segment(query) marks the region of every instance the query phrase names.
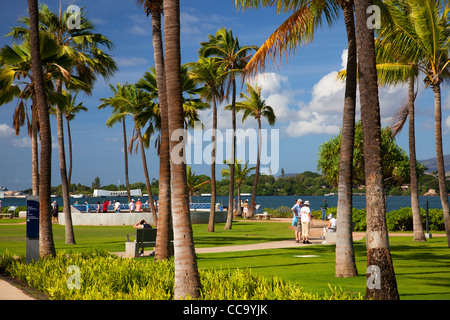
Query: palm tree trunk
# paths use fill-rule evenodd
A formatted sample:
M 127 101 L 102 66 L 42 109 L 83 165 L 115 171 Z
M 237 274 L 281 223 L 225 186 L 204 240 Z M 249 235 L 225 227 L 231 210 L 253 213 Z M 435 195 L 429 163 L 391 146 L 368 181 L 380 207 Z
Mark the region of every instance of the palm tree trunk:
M 129 183 L 128 164 L 127 142 L 126 128 L 125 117 L 122 118 L 123 131 L 123 135 L 124 153 L 124 160 L 125 174 L 126 186 L 128 198 L 128 203 L 132 202 L 131 201 L 130 187 Z
M 374 30 L 367 28 L 367 22 L 370 17 L 366 9 L 373 4 L 373 0 L 360 0 L 355 2 L 355 14 L 359 75 L 359 84 L 362 126 L 364 139 L 363 144 L 364 149 L 367 223 L 367 276 L 366 299 L 397 300 L 399 299 L 395 274 L 389 247 L 389 243 L 386 222 L 386 214 L 381 161 L 381 126 L 377 79 L 374 39 Z
M 414 81 L 414 77 L 409 78 L 409 94 L 408 92 L 409 100 L 408 105 L 409 127 L 409 148 L 410 170 L 410 181 L 411 201 L 412 215 L 413 219 L 414 241 L 426 241 L 426 240 L 421 221 L 419 203 L 418 181 L 416 161 L 415 138 L 415 107 L 414 102 L 415 98 Z
M 70 122 L 68 118 L 66 116 L 67 130 L 68 135 L 69 153 L 69 163 L 68 178 L 67 176 L 69 189 L 70 191 L 71 180 L 73 163 L 72 143 L 71 137 Z
M 261 118 L 259 117 L 257 118 L 258 126 L 258 135 L 257 156 L 257 160 L 254 179 L 250 203 L 248 209 L 247 217 L 248 219 L 252 219 L 254 218 L 256 207 L 255 209 L 256 194 L 259 177 L 260 164 L 261 150 Z
M 38 107 L 35 95 L 33 94 L 32 98 L 33 102 L 32 111 L 32 133 L 31 137 L 32 153 L 32 195 L 39 195 L 39 162 L 38 139 L 38 120 L 37 122 L 38 114 Z
M 237 194 L 237 202 L 236 206 L 237 204 L 236 211 L 236 216 L 242 216 L 241 203 L 241 197 L 240 195 L 241 185 L 239 182 L 237 185 L 238 196 Z
M 40 209 L 39 238 L 39 253 L 41 258 L 43 258 L 56 255 L 52 231 L 51 212 L 51 147 L 52 143 L 51 136 L 51 131 L 49 115 L 49 110 L 46 97 L 43 78 L 42 63 L 40 53 L 38 19 L 38 7 L 37 0 L 28 0 L 28 5 L 30 20 L 30 51 L 32 66 L 32 71 L 34 79 L 34 90 L 39 112 L 41 140 L 39 192 Z
M 153 9 L 152 14 L 153 46 L 157 86 L 158 90 L 158 98 L 160 106 L 161 125 L 160 136 L 160 156 L 159 179 L 159 194 L 158 229 L 155 252 L 155 260 L 169 259 L 171 254 L 170 249 L 171 213 L 170 169 L 170 151 L 169 136 L 168 113 L 167 97 L 163 48 L 161 24 L 161 12 Z M 159 3 L 159 8 L 162 6 Z
M 437 164 L 438 174 L 439 190 L 444 219 L 444 224 L 447 237 L 448 246 L 450 247 L 450 219 L 448 195 L 447 193 L 446 186 L 445 168 L 443 156 L 442 135 L 442 123 L 441 100 L 441 92 L 439 84 L 434 84 L 433 89 L 435 97 L 435 134 L 436 146 Z
M 63 203 L 65 215 L 65 244 L 76 244 L 75 240 L 71 216 L 71 211 L 69 190 L 69 186 L 67 176 L 66 166 L 65 151 L 64 135 L 63 120 L 63 111 L 60 110 L 64 107 L 58 105 L 56 108 L 57 130 L 58 143 L 59 155 L 59 162 L 61 178 L 61 182 L 63 197 Z M 56 93 L 62 93 L 62 80 L 58 79 L 56 82 Z
M 175 272 L 174 299 L 184 299 L 188 296 L 193 299 L 199 298 L 201 284 L 196 260 L 192 229 L 189 212 L 188 193 L 186 179 L 186 168 L 185 163 L 174 162 L 172 158 L 170 169 L 171 169 L 172 212 L 172 216 L 174 235 L 174 252 Z M 181 74 L 180 27 L 180 5 L 179 0 L 164 0 L 164 7 L 165 18 L 164 29 L 164 37 L 166 66 L 166 88 L 168 93 L 167 100 L 170 114 L 169 121 L 169 128 L 171 157 L 180 156 L 172 154 L 181 142 L 182 145 L 183 158 L 185 157 L 184 150 L 185 141 L 183 136 L 176 140 L 173 133 L 184 128 L 184 117 L 182 103 Z
M 356 103 L 357 81 L 357 59 L 355 29 L 353 11 L 353 4 L 345 1 L 342 5 L 347 33 L 348 44 L 347 73 L 343 118 L 343 125 L 341 139 L 341 144 L 338 191 L 336 243 L 336 277 L 353 277 L 358 275 L 355 260 L 352 232 L 352 200 L 353 174 L 353 152 L 355 129 L 355 115 Z
M 215 214 L 216 192 L 216 179 L 215 175 L 216 155 L 216 148 L 217 142 L 216 144 L 217 130 L 217 110 L 216 101 L 213 94 L 212 100 L 213 112 L 213 127 L 212 146 L 211 177 L 210 182 L 211 188 L 210 211 L 208 227 L 208 232 L 215 232 Z
M 140 128 L 136 128 L 137 134 L 139 141 L 143 166 L 144 174 L 147 188 L 149 205 L 151 210 L 153 222 L 156 227 L 157 225 L 157 219 L 156 210 L 154 204 L 151 187 L 148 171 L 147 163 L 146 158 L 144 146 L 140 130 Z
M 235 167 L 236 151 L 236 112 L 235 108 L 236 94 L 236 81 L 234 75 L 232 77 L 232 101 L 231 105 L 232 117 L 232 143 L 231 152 L 230 175 L 229 198 L 227 220 L 224 229 L 231 229 L 232 227 L 233 214 L 234 186 Z

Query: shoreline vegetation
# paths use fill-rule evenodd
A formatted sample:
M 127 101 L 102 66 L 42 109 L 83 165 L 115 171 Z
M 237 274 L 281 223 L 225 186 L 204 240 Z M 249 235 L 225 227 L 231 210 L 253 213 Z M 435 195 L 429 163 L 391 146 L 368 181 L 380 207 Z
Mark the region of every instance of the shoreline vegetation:
M 284 169 L 281 176 L 265 175 L 260 175 L 258 185 L 256 191 L 256 196 L 292 196 L 296 195 L 311 196 L 323 196 L 327 194 L 338 194 L 337 188 L 330 185 L 325 177 L 318 173 L 307 171 L 296 174 L 284 174 Z M 70 184 L 70 193 L 73 195 L 82 195 L 85 197 L 92 197 L 93 189 L 102 189 L 112 191 L 126 190 L 126 186 L 122 184 L 118 185 L 111 184 L 100 186 L 100 180 L 97 176 L 91 187 L 80 184 Z M 439 196 L 439 185 L 437 176 L 433 174 L 424 174 L 420 177 L 418 185 L 419 191 L 419 196 Z M 408 184 L 386 187 L 386 196 L 410 196 L 410 188 Z M 227 196 L 229 193 L 229 179 L 225 178 L 216 181 L 216 196 Z M 242 182 L 240 190 L 241 194 L 252 193 L 254 175 L 250 175 Z M 211 193 L 211 187 L 209 183 L 205 183 L 195 191 L 194 196 Z M 141 189 L 143 194 L 148 194 L 146 184 L 142 182 L 138 182 L 130 184 L 130 189 Z M 159 195 L 159 180 L 153 178 L 151 182 L 151 190 L 153 195 Z M 58 197 L 62 197 L 62 186 L 51 187 L 51 194 Z M 198 183 L 211 180 L 209 176 L 202 174 L 193 176 Z M 353 194 L 365 194 L 365 186 L 356 186 L 353 190 Z M 21 191 L 22 195 L 15 197 L 24 197 L 24 194 L 31 194 L 31 188 Z M 447 180 L 447 191 L 450 190 L 450 180 Z M 234 196 L 237 196 L 237 188 L 235 188 Z

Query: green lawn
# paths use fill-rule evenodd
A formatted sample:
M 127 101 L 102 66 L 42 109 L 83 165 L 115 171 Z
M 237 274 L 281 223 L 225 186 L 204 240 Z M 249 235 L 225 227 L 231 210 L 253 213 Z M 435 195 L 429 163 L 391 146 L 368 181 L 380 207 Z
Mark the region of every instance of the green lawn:
M 334 245 L 321 245 L 293 248 L 203 254 L 199 254 L 198 266 L 202 269 L 250 268 L 252 272 L 269 277 L 277 276 L 285 280 L 298 283 L 309 292 L 325 292 L 330 284 L 333 287 L 342 287 L 345 291 L 359 292 L 364 296 L 366 281 L 365 271 L 366 263 L 365 240 L 355 242 L 356 260 L 359 276 L 351 278 L 334 278 L 335 258 Z M 424 243 L 414 243 L 411 236 L 390 237 L 391 252 L 401 299 L 443 299 L 450 300 L 450 250 L 447 246 L 446 238 L 433 238 Z M 211 247 L 284 240 L 293 238 L 293 232 L 287 228 L 288 224 L 271 222 L 254 223 L 241 220 L 233 224 L 232 230 L 223 230 L 224 224 L 217 224 L 215 233 L 208 233 L 206 225 L 193 225 L 195 243 L 197 247 Z M 80 251 L 96 248 L 116 252 L 125 250 L 126 234 L 135 232 L 131 226 L 108 227 L 104 226 L 74 226 L 77 245 L 64 245 L 64 226 L 54 225 L 53 229 L 56 249 Z M 6 225 L 3 218 L 0 222 L 0 255 L 7 250 L 17 255 L 25 255 L 25 224 Z

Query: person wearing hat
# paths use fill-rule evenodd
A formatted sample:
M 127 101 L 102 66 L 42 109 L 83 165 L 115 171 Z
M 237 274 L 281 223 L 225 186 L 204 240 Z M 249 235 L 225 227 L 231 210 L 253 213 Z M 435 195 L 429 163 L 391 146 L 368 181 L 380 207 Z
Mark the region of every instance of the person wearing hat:
M 295 204 L 291 209 L 293 216 L 292 226 L 296 227 L 295 228 L 295 234 L 296 242 L 299 243 L 301 239 L 301 222 L 299 221 L 300 217 L 300 212 L 302 205 L 303 207 L 302 200 L 300 199 L 298 199 Z
M 302 235 L 303 241 L 301 241 L 305 244 L 311 244 L 311 242 L 309 242 L 309 233 L 310 227 L 312 224 L 311 212 L 309 206 L 310 205 L 309 201 L 305 201 L 303 206 L 300 211 L 301 220 L 302 228 Z
M 326 233 L 329 232 L 336 232 L 337 222 L 336 218 L 334 218 L 333 214 L 330 213 L 327 218 L 329 219 L 327 227 L 324 227 L 323 230 L 323 237 L 321 238 L 325 239 L 322 243 L 322 244 L 326 244 Z
M 336 232 L 337 222 L 336 218 L 334 218 L 333 214 L 330 213 L 328 216 L 328 224 L 326 228 L 327 230 L 327 232 Z

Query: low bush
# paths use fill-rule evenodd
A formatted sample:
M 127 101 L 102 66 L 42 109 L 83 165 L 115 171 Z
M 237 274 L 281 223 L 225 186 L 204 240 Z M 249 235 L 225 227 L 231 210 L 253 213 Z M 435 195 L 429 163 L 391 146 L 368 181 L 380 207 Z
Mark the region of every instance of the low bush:
M 51 299 L 64 300 L 68 299 L 73 300 L 132 300 L 168 300 L 173 299 L 174 273 L 174 263 L 170 261 L 155 262 L 151 260 L 133 259 L 123 259 L 102 251 L 90 251 L 88 252 L 67 254 L 60 252 L 53 258 L 42 259 L 34 263 L 26 264 L 23 257 L 17 259 L 7 253 L 0 257 L 0 267 L 12 276 L 27 282 L 31 286 L 43 292 Z M 361 299 L 361 295 L 356 296 L 339 289 L 329 287 L 331 291 L 320 294 L 306 293 L 304 289 L 295 284 L 287 283 L 276 277 L 269 279 L 253 274 L 250 269 L 242 270 L 237 269 L 233 271 L 213 270 L 200 270 L 202 289 L 200 299 L 205 300 L 237 300 L 268 299 L 272 300 L 323 299 Z

